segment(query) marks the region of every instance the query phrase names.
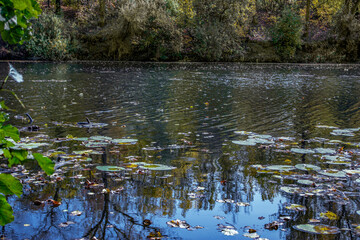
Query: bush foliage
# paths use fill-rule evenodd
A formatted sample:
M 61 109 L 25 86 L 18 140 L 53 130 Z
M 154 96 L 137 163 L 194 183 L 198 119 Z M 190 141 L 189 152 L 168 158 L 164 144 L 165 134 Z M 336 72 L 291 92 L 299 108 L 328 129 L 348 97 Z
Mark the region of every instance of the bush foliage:
M 290 8 L 284 9 L 280 18 L 275 24 L 272 30 L 272 40 L 274 44 L 279 55 L 285 60 L 293 58 L 295 54 L 297 48 L 301 47 L 302 25 L 301 20 L 299 16 Z

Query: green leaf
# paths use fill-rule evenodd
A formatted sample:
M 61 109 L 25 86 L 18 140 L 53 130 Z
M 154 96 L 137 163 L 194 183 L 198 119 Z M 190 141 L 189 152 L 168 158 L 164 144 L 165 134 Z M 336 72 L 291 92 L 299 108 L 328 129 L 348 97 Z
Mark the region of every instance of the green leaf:
M 3 132 L 4 130 L 5 136 L 5 137 L 9 137 L 13 139 L 16 142 L 20 140 L 19 132 L 17 128 L 11 125 L 6 125 L 2 127 Z
M 6 109 L 4 110 L 10 109 L 6 106 L 5 101 L 1 101 L 0 104 L 0 108 L 2 109 Z M 4 114 L 6 113 L 2 113 L 2 115 Z
M 14 8 L 20 10 L 24 10 L 29 6 L 31 6 L 31 2 L 28 0 L 12 0 L 14 5 Z
M 1 195 L 0 196 L 0 225 L 3 226 L 7 224 L 12 222 L 14 219 L 12 207 L 10 205 L 7 201 L 5 196 Z
M 0 192 L 4 194 L 5 195 L 10 195 L 14 194 L 19 197 L 20 197 L 22 193 L 23 187 L 19 180 L 16 178 L 9 174 L 0 174 Z
M 40 166 L 45 172 L 48 175 L 50 175 L 54 173 L 54 169 L 55 163 L 52 162 L 48 157 L 44 157 L 42 154 L 38 153 L 33 153 L 34 158 L 35 158 Z
M 3 149 L 4 157 L 10 159 L 12 156 L 9 150 L 7 149 Z
M 26 160 L 28 153 L 26 150 L 14 150 L 11 152 L 12 156 L 17 158 L 21 161 L 22 161 Z

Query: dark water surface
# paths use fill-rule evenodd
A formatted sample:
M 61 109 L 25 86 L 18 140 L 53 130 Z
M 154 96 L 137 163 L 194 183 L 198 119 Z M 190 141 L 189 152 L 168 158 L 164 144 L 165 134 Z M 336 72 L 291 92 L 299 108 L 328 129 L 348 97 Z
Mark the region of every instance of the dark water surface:
M 251 239 L 245 236 L 249 228 L 255 229 L 261 238 L 276 239 L 357 239 L 356 224 L 360 224 L 358 186 L 356 173 L 352 178 L 320 179 L 312 187 L 321 185 L 322 189 L 333 189 L 333 195 L 289 194 L 279 189 L 296 183 L 297 179 L 288 179 L 284 173 L 259 173 L 250 165 L 295 165 L 301 163 L 313 164 L 322 168 L 357 169 L 358 158 L 359 129 L 351 130 L 352 136 L 333 135 L 331 129 L 322 125 L 344 129 L 360 127 L 360 65 L 266 65 L 181 63 L 177 64 L 149 63 L 100 63 L 13 63 L 14 67 L 25 76 L 22 84 L 10 82 L 7 86 L 20 96 L 27 108 L 23 110 L 11 96 L 5 96 L 8 105 L 19 111 L 11 116 L 29 112 L 42 131 L 35 133 L 22 132 L 23 137 L 43 134 L 49 137 L 50 146 L 38 149 L 48 155 L 55 149 L 70 153 L 74 150 L 88 149 L 79 141 L 69 141 L 71 137 L 107 136 L 114 139 L 125 138 L 137 139 L 136 144 L 111 146 L 98 149 L 103 154 L 89 154 L 89 161 L 59 168 L 57 178 L 50 178 L 40 174 L 22 177 L 25 192 L 21 198 L 8 198 L 14 209 L 15 221 L 4 228 L 3 233 L 7 239 L 87 239 L 94 235 L 99 239 L 144 239 L 158 231 L 168 239 Z M 163 164 L 177 168 L 170 171 L 145 171 L 133 169 L 112 173 L 101 172 L 94 167 L 101 165 L 122 166 L 134 161 Z M 309 219 L 319 219 L 322 223 L 344 229 L 338 234 L 325 236 L 306 233 L 293 229 L 294 225 L 308 223 Z M 320 148 L 334 149 L 329 155 L 336 156 L 340 153 L 352 160 L 348 165 L 330 165 L 324 161 L 323 153 L 305 154 L 294 153 L 291 148 Z M 255 134 L 267 134 L 273 143 L 259 143 L 254 146 L 239 145 L 232 142 L 258 136 Z M 86 117 L 93 122 L 108 124 L 101 128 L 81 128 L 74 125 L 80 121 L 84 122 Z M 283 222 L 277 230 L 266 229 L 265 224 L 278 220 L 282 216 L 290 216 L 291 220 Z M 184 220 L 191 225 L 190 229 L 172 227 L 166 222 L 177 219 Z M 285 208 L 287 203 L 306 205 L 307 211 L 296 211 Z M 50 204 L 34 205 L 35 200 L 43 201 L 53 199 L 62 203 L 58 208 Z M 323 219 L 321 214 L 328 211 L 338 214 L 336 220 Z M 0 75 L 5 78 L 8 65 L 0 63 Z M 28 125 L 17 118 L 12 123 L 20 128 Z M 150 227 L 143 224 L 144 218 L 152 221 Z M 71 215 L 74 210 L 81 211 L 80 217 Z M 293 137 L 291 141 L 280 140 L 279 137 Z M 253 132 L 249 137 L 237 131 Z M 86 182 L 96 183 L 100 186 L 88 186 Z M 228 237 L 225 233 L 236 233 L 234 229 L 239 233 Z M 103 194 L 103 188 L 114 192 Z M 307 177 L 313 177 L 317 172 L 310 172 Z M 204 228 L 196 229 L 197 224 Z

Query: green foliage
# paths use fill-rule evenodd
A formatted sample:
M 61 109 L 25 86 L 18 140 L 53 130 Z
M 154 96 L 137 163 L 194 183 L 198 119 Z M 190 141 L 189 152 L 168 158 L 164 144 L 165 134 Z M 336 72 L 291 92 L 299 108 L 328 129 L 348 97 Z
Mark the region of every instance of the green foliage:
M 46 174 L 50 175 L 54 173 L 54 169 L 55 163 L 52 162 L 49 158 L 42 155 L 43 154 L 36 153 L 32 153 L 33 156 L 37 161 L 40 166 L 44 171 Z
M 27 40 L 31 38 L 31 27 L 30 19 L 34 17 L 36 18 L 42 12 L 36 0 L 0 0 L 0 31 L 2 39 L 7 42 L 11 44 L 22 43 Z
M 9 174 L 0 174 L 0 192 L 4 194 L 5 195 L 10 195 L 14 194 L 19 197 L 21 196 L 22 192 L 22 185 L 18 179 Z
M 7 159 L 9 167 L 16 165 L 21 164 L 28 159 L 28 151 L 20 149 L 14 149 L 14 143 L 19 141 L 20 137 L 19 130 L 15 127 L 11 125 L 6 123 L 9 119 L 7 114 L 3 111 L 0 111 L 0 149 L 2 153 L 3 159 Z M 18 179 L 9 174 L 0 174 L 0 225 L 4 226 L 14 220 L 13 212 L 11 207 L 6 200 L 6 196 L 15 194 L 16 196 L 20 197 L 22 193 L 22 185 Z M 46 174 L 50 174 L 54 173 L 54 164 L 49 158 L 45 157 L 38 153 L 33 153 L 33 156 L 37 161 L 40 166 L 45 172 Z M 21 75 L 10 65 L 9 75 L 16 73 L 16 74 Z M 6 110 L 8 108 L 3 101 L 0 102 L 1 110 Z M 7 90 L 3 88 L 5 83 L 9 76 L 3 81 L 0 90 Z
M 272 41 L 276 48 L 278 53 L 284 60 L 293 58 L 295 54 L 297 48 L 301 47 L 302 26 L 301 19 L 291 8 L 287 8 L 283 10 L 281 18 L 277 21 L 272 29 Z
M 5 196 L 4 195 L 0 195 L 0 225 L 3 226 L 9 223 L 11 223 L 14 219 L 12 207 L 10 205 L 7 201 Z
M 25 44 L 27 51 L 33 56 L 48 60 L 67 60 L 75 58 L 75 54 L 79 47 L 77 40 L 74 37 L 75 33 L 70 31 L 74 31 L 74 27 L 69 25 L 63 18 L 53 13 L 49 12 L 43 12 L 43 14 L 34 22 L 33 26 L 34 30 L 34 34 L 32 38 Z

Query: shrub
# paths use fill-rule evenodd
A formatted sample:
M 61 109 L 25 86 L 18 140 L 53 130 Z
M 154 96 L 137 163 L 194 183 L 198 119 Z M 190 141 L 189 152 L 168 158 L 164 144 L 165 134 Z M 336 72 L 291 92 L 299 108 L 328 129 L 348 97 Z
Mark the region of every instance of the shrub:
M 39 19 L 35 20 L 33 24 L 34 34 L 32 38 L 25 44 L 26 49 L 30 55 L 43 59 L 50 60 L 66 60 L 73 59 L 78 48 L 78 44 L 74 36 L 75 34 L 68 29 L 75 29 L 72 27 L 60 17 L 50 12 L 43 12 Z
M 275 24 L 272 29 L 271 32 L 272 37 L 272 41 L 276 48 L 277 52 L 284 60 L 293 58 L 295 54 L 297 48 L 301 47 L 302 25 L 301 20 L 299 16 L 295 14 L 293 10 L 289 8 L 284 9 L 280 18 Z

